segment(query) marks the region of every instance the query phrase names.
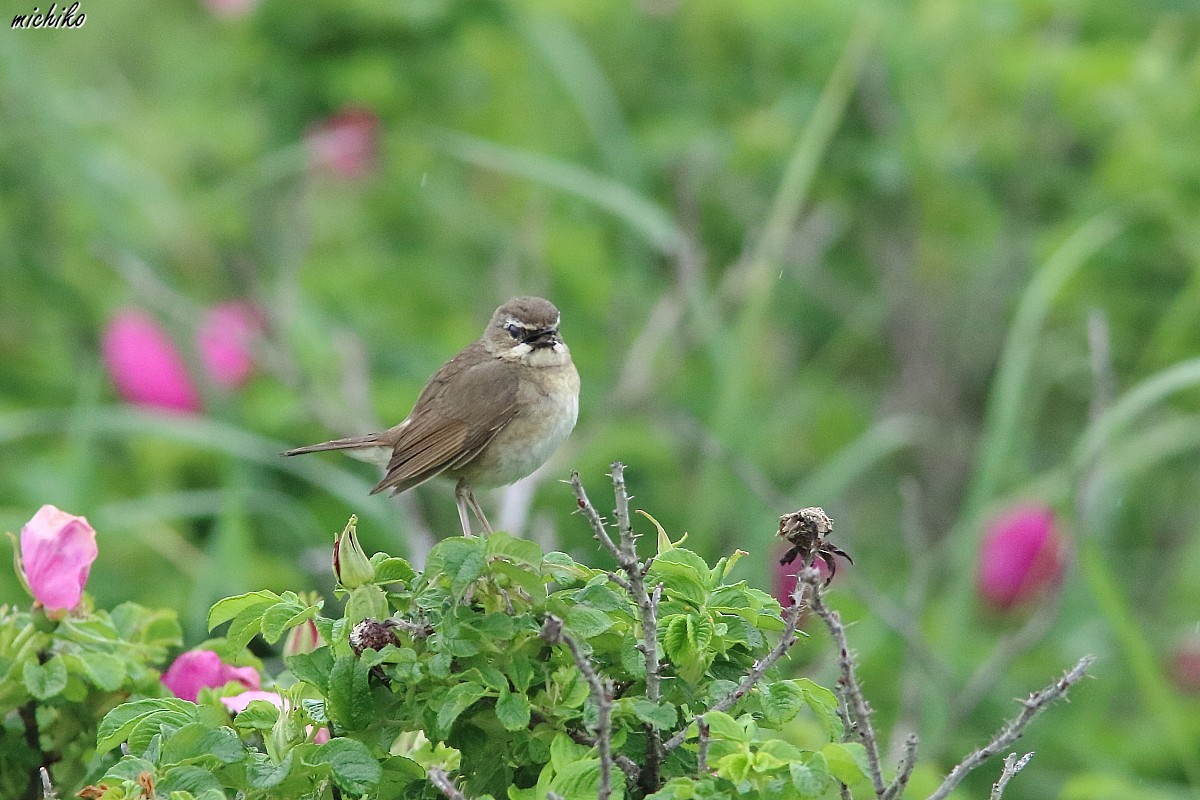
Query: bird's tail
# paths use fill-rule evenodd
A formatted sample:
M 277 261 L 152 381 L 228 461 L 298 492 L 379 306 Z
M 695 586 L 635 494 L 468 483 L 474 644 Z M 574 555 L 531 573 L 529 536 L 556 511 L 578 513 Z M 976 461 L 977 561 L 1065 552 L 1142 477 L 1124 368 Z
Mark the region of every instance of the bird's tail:
M 384 446 L 377 432 L 365 435 L 332 440 L 317 444 L 291 449 L 280 454 L 283 456 L 291 456 L 321 451 L 355 449 Z

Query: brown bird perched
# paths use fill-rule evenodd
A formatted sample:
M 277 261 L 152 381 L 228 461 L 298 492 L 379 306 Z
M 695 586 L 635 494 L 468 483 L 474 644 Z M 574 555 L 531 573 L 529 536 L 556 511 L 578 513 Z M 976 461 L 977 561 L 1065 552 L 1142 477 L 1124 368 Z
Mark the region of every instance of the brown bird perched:
M 517 297 L 497 308 L 480 338 L 449 360 L 430 378 L 407 418 L 387 431 L 340 439 L 285 451 L 285 456 L 328 450 L 383 448 L 390 452 L 385 475 L 371 494 L 390 489 L 395 495 L 438 476 L 456 479 L 455 496 L 464 535 L 471 536 L 468 506 L 488 533 L 493 532 L 472 490 L 508 485 L 530 474 L 547 461 L 572 431 L 578 416 L 579 378 L 568 348 L 559 333 L 560 313 L 551 302 L 537 297 Z

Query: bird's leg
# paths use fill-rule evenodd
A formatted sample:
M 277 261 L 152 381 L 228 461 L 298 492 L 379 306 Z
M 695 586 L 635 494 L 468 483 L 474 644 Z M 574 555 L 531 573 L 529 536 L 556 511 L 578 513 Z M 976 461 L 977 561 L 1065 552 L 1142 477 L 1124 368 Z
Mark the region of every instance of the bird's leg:
M 482 525 L 486 536 L 490 536 L 493 531 L 482 509 L 469 486 L 467 486 L 466 497 L 468 503 L 479 521 Z
M 472 537 L 468 508 L 469 502 L 468 498 L 473 499 L 468 485 L 464 478 L 456 482 L 455 493 L 456 503 L 464 537 Z

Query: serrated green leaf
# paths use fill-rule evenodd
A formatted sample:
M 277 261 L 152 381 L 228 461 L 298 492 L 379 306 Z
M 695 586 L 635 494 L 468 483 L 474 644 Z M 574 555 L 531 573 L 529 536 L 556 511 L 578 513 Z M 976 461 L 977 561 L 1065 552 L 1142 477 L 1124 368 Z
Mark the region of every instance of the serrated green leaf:
M 678 713 L 675 708 L 667 704 L 657 703 L 644 698 L 636 698 L 633 702 L 633 709 L 636 716 L 643 722 L 659 730 L 668 730 L 674 728 L 678 720 Z
M 779 726 L 793 719 L 806 702 L 806 693 L 796 682 L 787 680 L 760 684 L 757 690 L 760 694 L 763 717 L 766 723 L 773 726 Z
M 512 731 L 524 730 L 529 726 L 531 715 L 530 703 L 522 693 L 506 691 L 501 692 L 496 704 L 495 711 L 497 717 L 505 729 Z
M 733 742 L 745 743 L 750 740 L 742 724 L 725 712 L 717 711 L 710 711 L 704 714 L 704 718 L 709 727 L 710 737 L 714 739 L 722 739 Z M 694 730 L 694 724 L 689 730 Z
M 661 624 L 663 649 L 668 657 L 677 664 L 691 657 L 687 626 L 687 615 L 681 614 L 675 614 L 662 619 Z
M 347 730 L 358 730 L 370 724 L 373 718 L 374 703 L 371 697 L 369 683 L 369 669 L 352 655 L 336 658 L 330 671 L 326 701 L 326 711 L 331 719 Z
M 319 610 L 316 606 L 309 606 L 296 602 L 283 602 L 271 607 L 263 614 L 261 622 L 261 632 L 264 640 L 272 644 L 278 641 L 288 629 L 316 616 Z
M 135 781 L 142 772 L 154 772 L 155 764 L 151 761 L 138 756 L 124 756 L 104 774 L 104 779 L 111 780 L 126 780 Z
M 102 754 L 111 749 L 124 740 L 133 726 L 143 719 L 173 712 L 189 715 L 194 719 L 196 704 L 176 698 L 156 698 L 136 701 L 120 705 L 109 711 L 101 721 L 97 734 L 97 751 Z
M 830 773 L 840 782 L 850 786 L 868 777 L 869 771 L 864 745 L 857 743 L 829 743 L 822 748 L 821 753 L 824 757 Z
M 510 678 L 516 690 L 523 693 L 528 691 L 533 681 L 534 675 L 534 667 L 528 658 L 517 655 L 512 657 L 508 672 Z
M 646 579 L 649 586 L 662 582 L 664 594 L 671 599 L 685 601 L 694 606 L 701 606 L 706 603 L 710 590 L 709 582 L 710 570 L 704 560 L 691 551 L 679 547 L 666 552 L 655 558 Z
M 161 760 L 165 763 L 183 763 L 191 761 L 202 761 L 207 762 L 213 759 L 224 764 L 236 763 L 244 759 L 247 754 L 246 748 L 233 730 L 229 728 L 212 728 L 197 722 L 184 725 L 163 741 Z
M 598 759 L 583 759 L 567 764 L 555 774 L 549 785 L 549 790 L 557 794 L 565 800 L 594 800 L 598 796 L 600 772 L 600 765 Z M 623 782 L 616 785 L 623 785 Z
M 517 563 L 531 566 L 540 564 L 543 558 L 542 548 L 535 542 L 529 540 L 516 538 L 502 532 L 497 532 L 487 538 L 486 555 L 490 557 L 501 557 L 506 558 Z
M 377 560 L 373 556 L 371 560 L 375 570 L 374 582 L 378 584 L 385 584 L 399 582 L 410 583 L 417 574 L 408 561 L 402 558 L 386 556 Z
M 613 626 L 613 621 L 606 613 L 584 606 L 577 605 L 571 608 L 566 615 L 564 621 L 569 632 L 577 638 L 590 639 L 606 631 Z
M 314 763 L 324 763 L 330 766 L 334 781 L 342 790 L 356 794 L 364 794 L 370 791 L 379 783 L 382 773 L 382 768 L 379 762 L 364 744 L 354 739 L 340 738 L 332 739 L 318 747 L 313 757 Z
M 186 765 L 166 769 L 160 775 L 159 780 L 155 787 L 156 793 L 169 795 L 173 792 L 189 792 L 198 797 L 205 793 L 217 792 L 223 797 L 223 789 L 219 780 L 211 770 L 196 766 Z
M 804 691 L 805 702 L 823 724 L 831 741 L 839 740 L 844 732 L 844 724 L 838 712 L 838 699 L 832 692 L 808 679 L 798 679 L 792 682 Z
M 688 614 L 686 618 L 687 622 L 687 636 L 689 645 L 693 653 L 698 654 L 703 653 L 708 647 L 714 637 L 715 627 L 710 617 L 705 615 Z
M 327 694 L 329 678 L 334 662 L 331 647 L 323 646 L 310 653 L 292 655 L 285 659 L 287 667 L 297 679 L 315 687 L 323 693 Z
M 46 700 L 57 695 L 66 688 L 68 681 L 67 669 L 62 657 L 55 654 L 42 665 L 33 659 L 25 662 L 22 671 L 22 679 L 26 689 L 35 699 Z
M 289 751 L 278 765 L 265 754 L 252 753 L 246 765 L 246 782 L 250 789 L 268 789 L 276 787 L 286 779 L 292 768 L 293 762 L 293 751 Z
M 731 753 L 719 759 L 716 764 L 716 771 L 718 776 L 736 783 L 746 780 L 750 773 L 752 766 L 749 753 L 739 752 Z
M 127 675 L 125 661 L 116 655 L 101 653 L 89 653 L 81 656 L 74 656 L 80 663 L 80 668 L 90 683 L 103 691 L 117 691 L 124 683 Z
M 822 796 L 831 785 L 833 779 L 829 772 L 824 756 L 820 753 L 814 752 L 804 752 L 799 759 L 789 764 L 789 771 L 792 785 L 800 796 L 806 798 L 816 798 Z
M 253 700 L 241 711 L 234 716 L 234 727 L 243 730 L 268 730 L 272 728 L 277 720 L 280 712 L 279 708 L 269 701 L 263 700 Z
M 486 563 L 486 556 L 484 551 L 486 540 L 479 538 L 456 537 L 441 541 L 432 549 L 427 557 L 425 575 L 449 578 L 451 594 L 457 599 L 461 598 L 469 586 L 481 576 Z
M 222 623 L 233 619 L 247 610 L 259 605 L 263 610 L 279 602 L 283 599 L 274 592 L 263 590 L 248 593 L 224 599 L 219 601 L 211 607 L 208 617 L 208 627 L 210 631 Z
M 448 736 L 451 728 L 459 716 L 487 693 L 486 687 L 473 683 L 461 683 L 454 686 L 445 694 L 437 714 L 437 725 L 442 736 Z

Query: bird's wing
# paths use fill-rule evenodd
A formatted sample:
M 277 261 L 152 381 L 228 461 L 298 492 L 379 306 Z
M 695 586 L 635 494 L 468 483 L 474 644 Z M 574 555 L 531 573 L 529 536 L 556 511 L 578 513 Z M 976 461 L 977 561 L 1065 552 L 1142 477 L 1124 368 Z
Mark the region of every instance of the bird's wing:
M 447 470 L 469 463 L 516 414 L 517 380 L 511 373 L 512 365 L 490 358 L 462 369 L 456 362 L 468 355 L 464 352 L 442 367 L 430 380 L 406 422 L 388 432 L 394 450 L 383 479 L 371 492 L 375 493 L 389 489 L 398 493 L 424 482 Z

